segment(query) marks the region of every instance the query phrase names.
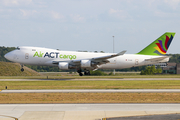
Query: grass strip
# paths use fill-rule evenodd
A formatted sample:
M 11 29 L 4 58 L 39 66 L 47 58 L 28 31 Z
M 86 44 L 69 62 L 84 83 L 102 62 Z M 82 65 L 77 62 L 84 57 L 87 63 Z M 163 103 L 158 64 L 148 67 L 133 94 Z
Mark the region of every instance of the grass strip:
M 107 79 L 113 79 L 128 78 L 180 78 L 180 75 L 178 74 L 168 75 L 170 74 L 164 75 L 132 75 L 122 74 L 122 75 L 120 74 L 108 76 L 83 76 L 75 75 L 77 76 L 71 75 L 63 75 L 60 73 L 55 75 L 44 74 L 40 76 L 17 76 L 19 75 L 13 76 L 0 76 L 0 79 L 47 79 L 47 75 L 48 77 L 48 79 L 104 79 L 102 78 Z
M 180 93 L 1 93 L 0 96 L 0 103 L 3 104 L 22 103 L 26 104 L 29 103 L 35 104 L 36 103 L 180 103 Z
M 164 80 L 166 81 L 160 80 L 151 80 L 145 81 L 141 80 L 131 81 L 114 81 L 112 80 L 108 81 L 104 80 L 106 81 L 0 81 L 0 90 L 3 90 L 7 86 L 8 89 L 19 89 L 17 90 L 26 89 L 180 89 L 180 81 L 178 80 Z

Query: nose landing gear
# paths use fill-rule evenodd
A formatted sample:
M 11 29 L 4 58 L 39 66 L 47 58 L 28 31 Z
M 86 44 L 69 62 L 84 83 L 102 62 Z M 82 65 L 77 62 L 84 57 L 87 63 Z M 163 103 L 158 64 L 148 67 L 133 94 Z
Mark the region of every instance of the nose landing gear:
M 24 70 L 23 66 L 25 65 L 21 65 L 21 72 L 25 71 Z
M 24 70 L 24 68 L 21 68 L 21 72 L 25 71 Z

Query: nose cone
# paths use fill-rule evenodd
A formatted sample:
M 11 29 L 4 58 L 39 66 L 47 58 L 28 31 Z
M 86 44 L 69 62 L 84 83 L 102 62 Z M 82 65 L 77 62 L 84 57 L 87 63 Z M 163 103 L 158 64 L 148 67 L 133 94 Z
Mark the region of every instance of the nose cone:
M 6 54 L 5 53 L 4 57 L 9 60 L 12 61 L 12 57 L 10 53 L 10 52 Z

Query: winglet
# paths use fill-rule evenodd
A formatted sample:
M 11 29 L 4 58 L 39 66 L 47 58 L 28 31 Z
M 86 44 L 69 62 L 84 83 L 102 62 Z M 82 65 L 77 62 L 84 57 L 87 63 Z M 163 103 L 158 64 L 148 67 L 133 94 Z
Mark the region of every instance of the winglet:
M 122 51 L 116 54 L 110 56 L 112 57 L 109 58 L 117 57 L 115 56 L 125 55 L 123 54 L 127 51 L 125 50 L 123 51 Z
M 138 53 L 136 54 L 147 55 L 165 55 L 171 43 L 173 38 L 174 38 L 175 34 L 176 33 L 171 32 L 167 32 L 165 33 L 160 37 L 153 42 L 141 51 Z
M 116 56 L 123 55 L 127 52 L 127 50 L 123 50 L 125 51 L 122 51 L 115 55 L 118 55 Z

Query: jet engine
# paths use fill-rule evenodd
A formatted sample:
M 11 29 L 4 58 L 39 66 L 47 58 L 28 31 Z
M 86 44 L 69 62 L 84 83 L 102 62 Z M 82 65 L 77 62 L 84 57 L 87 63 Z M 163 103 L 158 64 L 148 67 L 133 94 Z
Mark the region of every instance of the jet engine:
M 81 60 L 81 67 L 83 68 L 87 68 L 91 67 L 91 60 Z
M 68 70 L 69 68 L 69 63 L 65 62 L 59 62 L 58 67 L 60 68 L 58 69 L 64 70 Z
M 76 69 L 76 66 L 72 65 L 67 62 L 59 62 L 58 66 L 59 68 L 59 69 L 63 70 Z

